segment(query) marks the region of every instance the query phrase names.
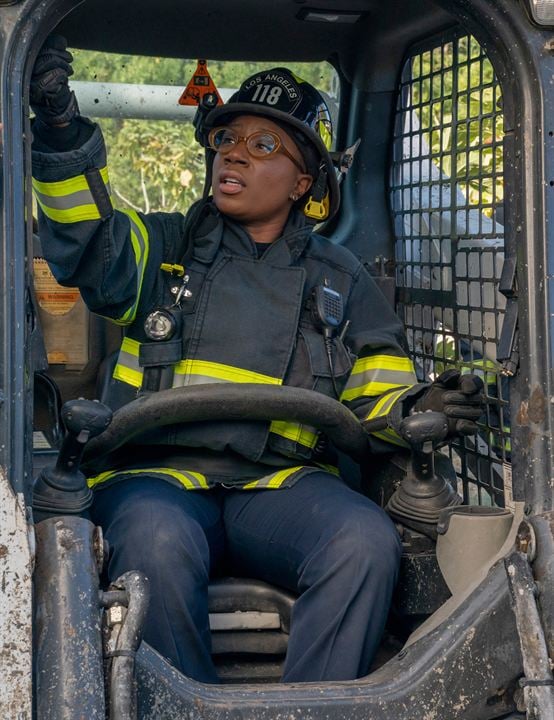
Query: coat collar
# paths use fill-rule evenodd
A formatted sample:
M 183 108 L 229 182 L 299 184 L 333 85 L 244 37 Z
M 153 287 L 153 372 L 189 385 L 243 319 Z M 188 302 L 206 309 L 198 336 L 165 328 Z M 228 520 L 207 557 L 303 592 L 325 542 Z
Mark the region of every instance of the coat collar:
M 213 203 L 209 201 L 202 210 L 192 229 L 194 236 L 194 259 L 205 264 L 211 263 L 220 247 L 233 254 L 248 257 L 258 257 L 255 244 L 250 236 L 239 223 L 234 222 L 219 212 Z M 269 246 L 262 258 L 263 262 L 267 261 L 274 265 L 287 266 L 295 263 L 302 253 L 307 245 L 312 228 L 305 221 L 304 214 L 294 209 L 289 216 L 282 235 Z

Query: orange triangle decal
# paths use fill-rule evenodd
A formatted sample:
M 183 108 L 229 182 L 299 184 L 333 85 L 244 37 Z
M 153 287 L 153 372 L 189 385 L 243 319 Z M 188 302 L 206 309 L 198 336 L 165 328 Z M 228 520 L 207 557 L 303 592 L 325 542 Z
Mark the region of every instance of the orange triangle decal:
M 207 62 L 204 60 L 198 60 L 197 68 L 178 101 L 180 105 L 199 105 L 203 97 L 208 93 L 215 94 L 218 100 L 217 104 L 221 105 L 223 102 L 211 77 L 207 68 Z

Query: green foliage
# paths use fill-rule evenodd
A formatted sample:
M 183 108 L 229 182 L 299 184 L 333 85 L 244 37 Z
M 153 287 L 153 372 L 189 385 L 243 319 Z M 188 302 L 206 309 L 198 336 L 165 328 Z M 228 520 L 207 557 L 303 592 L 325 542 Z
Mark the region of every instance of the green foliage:
M 195 141 L 192 125 L 186 122 L 104 119 L 100 121 L 109 152 L 110 181 L 116 204 L 145 212 L 160 211 L 186 210 L 202 193 L 205 172 L 204 153 Z M 74 78 L 84 81 L 171 85 L 184 89 L 196 69 L 196 61 L 188 60 L 109 54 L 92 51 L 74 50 Z M 255 72 L 278 64 L 265 63 L 209 61 L 208 66 L 217 88 L 237 88 L 244 79 Z M 326 63 L 302 64 L 286 63 L 289 69 L 329 94 L 333 92 L 334 70 Z
M 103 120 L 102 125 L 109 153 L 110 181 L 116 204 L 124 207 L 128 206 L 143 212 L 184 210 L 201 195 L 204 177 L 204 152 L 194 140 L 192 125 L 167 121 L 121 120 Z
M 446 177 L 455 177 L 458 186 L 471 206 L 480 206 L 486 215 L 492 216 L 494 207 L 503 201 L 503 151 L 502 142 L 504 134 L 501 92 L 492 65 L 473 36 L 465 36 L 414 57 L 410 63 L 411 96 L 408 102 L 419 120 L 423 142 L 430 152 L 434 162 Z

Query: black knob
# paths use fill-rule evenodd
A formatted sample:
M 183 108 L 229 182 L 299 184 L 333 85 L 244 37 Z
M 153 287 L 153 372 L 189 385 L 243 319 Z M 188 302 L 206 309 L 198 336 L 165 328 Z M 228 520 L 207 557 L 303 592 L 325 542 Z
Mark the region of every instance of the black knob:
M 44 468 L 34 484 L 33 495 L 33 507 L 37 521 L 55 515 L 84 513 L 92 502 L 92 493 L 87 485 L 85 477 L 79 468 L 85 446 L 88 440 L 102 433 L 111 424 L 112 412 L 110 408 L 96 401 L 80 399 L 66 402 L 60 411 L 66 433 L 60 449 L 55 467 L 51 466 Z
M 108 427 L 112 418 L 112 412 L 110 408 L 100 402 L 83 399 L 79 399 L 66 402 L 61 409 L 61 415 L 66 431 L 70 434 L 78 438 L 83 432 L 87 434 L 87 440 L 92 438 L 98 435 Z
M 443 440 L 446 436 L 448 432 L 448 424 L 447 419 L 444 413 L 433 411 L 415 413 L 405 418 L 400 425 L 400 435 L 412 446 L 416 447 L 421 447 L 430 443 L 431 447 L 423 449 L 426 451 L 431 451 L 433 445 Z

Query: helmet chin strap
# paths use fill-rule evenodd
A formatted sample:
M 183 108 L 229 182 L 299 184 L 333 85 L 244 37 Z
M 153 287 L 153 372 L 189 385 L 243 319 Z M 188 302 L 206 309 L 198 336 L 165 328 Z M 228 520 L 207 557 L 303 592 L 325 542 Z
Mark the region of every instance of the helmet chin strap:
M 213 176 L 213 163 L 215 156 L 215 152 L 209 148 L 205 148 L 205 164 L 206 168 L 204 184 L 202 197 L 204 200 L 208 198 L 211 189 Z
M 307 218 L 316 222 L 322 222 L 328 217 L 329 211 L 329 193 L 327 183 L 327 172 L 325 166 L 321 164 L 319 170 L 318 176 L 316 181 L 312 187 L 312 192 L 304 208 L 304 213 Z M 333 164 L 338 170 L 338 175 L 337 179 L 339 184 L 343 181 L 352 166 L 355 154 L 360 144 L 361 140 L 359 137 L 356 142 L 342 152 L 336 153 L 330 153 Z
M 327 184 L 327 172 L 323 163 L 320 166 L 318 176 L 312 187 L 310 195 L 304 207 L 304 213 L 307 218 L 316 222 L 321 222 L 327 218 L 329 213 L 329 194 Z

